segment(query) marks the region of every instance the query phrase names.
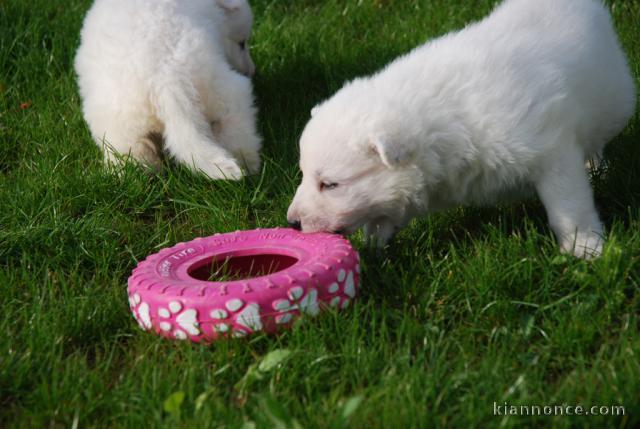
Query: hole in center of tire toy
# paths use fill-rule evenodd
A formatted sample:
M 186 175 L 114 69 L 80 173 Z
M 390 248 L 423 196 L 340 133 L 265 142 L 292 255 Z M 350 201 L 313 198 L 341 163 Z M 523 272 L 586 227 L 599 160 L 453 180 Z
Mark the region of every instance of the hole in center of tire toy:
M 297 258 L 288 255 L 272 253 L 240 254 L 233 254 L 215 255 L 212 257 L 200 261 L 189 268 L 188 273 L 191 277 L 199 280 L 220 282 L 229 281 L 240 280 L 273 274 L 286 269 L 298 262 Z

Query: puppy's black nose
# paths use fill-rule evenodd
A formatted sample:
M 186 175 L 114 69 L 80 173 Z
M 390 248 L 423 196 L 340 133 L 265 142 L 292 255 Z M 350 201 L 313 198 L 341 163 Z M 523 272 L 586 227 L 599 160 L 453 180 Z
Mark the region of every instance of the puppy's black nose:
M 288 224 L 290 228 L 300 231 L 301 229 L 301 221 L 297 220 L 293 221 L 289 221 L 288 219 Z

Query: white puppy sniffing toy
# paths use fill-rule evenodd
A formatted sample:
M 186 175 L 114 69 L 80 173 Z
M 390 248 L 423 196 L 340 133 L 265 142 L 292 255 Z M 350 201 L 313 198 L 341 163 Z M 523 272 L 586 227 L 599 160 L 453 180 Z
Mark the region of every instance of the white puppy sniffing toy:
M 213 178 L 239 179 L 243 174 L 243 168 L 254 174 L 260 167 L 259 149 L 261 144 L 256 129 L 251 80 L 255 68 L 248 51 L 252 22 L 252 12 L 246 0 L 96 0 L 85 18 L 75 64 L 85 117 L 94 140 L 103 150 L 108 163 L 117 162 L 122 155 L 159 168 L 162 150 L 157 145 L 158 136 L 162 138 L 166 151 L 178 161 Z
M 601 152 L 605 144 L 623 129 L 635 109 L 635 88 L 627 61 L 615 34 L 610 15 L 599 0 L 506 0 L 483 20 L 420 46 L 373 76 L 351 81 L 330 99 L 315 107 L 300 140 L 302 180 L 287 214 L 289 223 L 306 231 L 332 231 L 350 233 L 363 226 L 383 244 L 413 217 L 463 204 L 489 204 L 499 199 L 500 195 L 524 188 L 534 188 L 544 205 L 562 251 L 586 258 L 601 254 L 604 242 L 602 225 L 597 213 L 584 160 Z

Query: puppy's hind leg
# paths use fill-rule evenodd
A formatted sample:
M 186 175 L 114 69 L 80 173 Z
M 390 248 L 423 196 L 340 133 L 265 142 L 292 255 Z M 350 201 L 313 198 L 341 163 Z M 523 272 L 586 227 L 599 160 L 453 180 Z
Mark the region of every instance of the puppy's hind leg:
M 584 155 L 574 142 L 566 142 L 559 149 L 545 160 L 545 164 L 536 181 L 535 185 L 539 196 L 546 209 L 550 225 L 557 237 L 561 250 L 586 259 L 599 256 L 602 252 L 604 242 L 603 229 L 595 207 L 593 194 L 584 165 Z
M 90 121 L 90 127 L 96 144 L 103 150 L 105 163 L 108 168 L 120 167 L 121 163 L 130 157 L 157 170 L 161 165 L 161 159 L 159 147 L 150 137 L 146 129 L 148 121 L 139 111 L 120 112 L 116 114 L 112 114 L 102 109 L 99 113 L 99 119 Z
M 173 78 L 179 74 L 169 74 L 170 78 L 160 79 L 154 82 L 154 101 L 158 118 L 164 123 L 164 133 L 165 147 L 176 160 L 204 173 L 212 179 L 239 179 L 244 175 L 237 162 L 228 150 L 221 146 L 214 136 L 209 122 L 203 113 L 204 108 L 196 90 L 189 81 Z
M 202 75 L 203 88 L 202 97 L 208 119 L 213 123 L 214 134 L 222 145 L 238 159 L 245 166 L 249 173 L 254 174 L 259 171 L 261 162 L 259 153 L 261 145 L 261 140 L 257 133 L 251 81 L 244 76 L 230 70 L 217 69 L 217 74 L 211 72 L 209 76 L 219 76 L 215 81 Z

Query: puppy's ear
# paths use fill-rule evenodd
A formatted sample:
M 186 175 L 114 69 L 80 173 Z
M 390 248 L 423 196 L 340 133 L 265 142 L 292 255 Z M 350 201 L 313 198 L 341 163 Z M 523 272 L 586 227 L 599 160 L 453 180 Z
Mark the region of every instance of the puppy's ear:
M 217 0 L 218 5 L 227 11 L 233 11 L 237 10 L 241 7 L 242 3 L 243 0 Z
M 371 139 L 370 149 L 378 155 L 383 163 L 385 165 L 390 168 L 394 168 L 403 164 L 410 158 L 410 152 L 408 147 L 400 142 L 392 140 L 385 136 L 376 136 Z

